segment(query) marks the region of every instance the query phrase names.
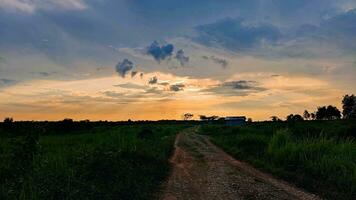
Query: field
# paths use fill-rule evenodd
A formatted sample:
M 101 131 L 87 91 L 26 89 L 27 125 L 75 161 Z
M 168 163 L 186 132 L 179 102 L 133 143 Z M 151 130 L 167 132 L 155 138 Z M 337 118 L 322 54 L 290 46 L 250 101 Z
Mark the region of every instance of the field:
M 356 121 L 339 120 L 334 121 L 274 122 L 265 122 L 249 123 L 241 127 L 228 127 L 218 121 L 210 123 L 206 122 L 141 122 L 137 123 L 129 122 L 125 123 L 105 122 L 75 122 L 68 120 L 58 122 L 22 122 L 0 123 L 0 199 L 157 199 L 163 183 L 168 177 L 172 169 L 168 159 L 173 155 L 174 143 L 177 133 L 189 127 L 197 127 L 200 134 L 209 136 L 212 142 L 237 159 L 245 161 L 263 171 L 267 172 L 327 199 L 356 199 Z M 199 149 L 206 153 L 203 147 L 193 146 L 199 143 L 192 142 L 190 149 Z M 187 134 L 187 138 L 204 138 L 194 137 L 195 133 Z
M 241 127 L 227 127 L 219 125 L 212 125 L 202 126 L 200 130 L 201 134 L 206 134 L 211 136 L 213 142 L 222 148 L 228 153 L 238 159 L 243 160 L 262 170 L 273 174 L 276 176 L 293 183 L 311 192 L 318 194 L 327 199 L 356 199 L 356 121 L 341 121 L 310 121 L 290 123 L 284 122 L 276 122 L 254 123 Z
M 158 191 L 161 182 L 166 178 L 170 169 L 168 159 L 172 153 L 175 136 L 178 131 L 186 127 L 185 125 L 111 125 L 104 123 L 82 125 L 71 122 L 67 122 L 59 125 L 55 123 L 18 123 L 10 128 L 2 124 L 2 135 L 0 139 L 0 199 L 153 199 Z M 10 134 L 4 134 L 6 128 Z

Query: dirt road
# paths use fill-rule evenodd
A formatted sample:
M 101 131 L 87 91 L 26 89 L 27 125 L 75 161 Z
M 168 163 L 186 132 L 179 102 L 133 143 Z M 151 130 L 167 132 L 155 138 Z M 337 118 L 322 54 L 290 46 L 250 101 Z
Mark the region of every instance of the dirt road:
M 282 199 L 290 200 L 295 199 L 320 199 L 315 196 L 302 191 L 259 171 L 248 165 L 234 159 L 225 153 L 210 142 L 206 136 L 199 135 L 195 133 L 195 129 L 189 129 L 179 134 L 176 139 L 175 146 L 175 152 L 171 160 L 173 167 L 172 173 L 165 186 L 162 195 L 159 199 L 168 200 L 236 200 L 242 199 L 244 200 L 261 199 L 271 200 Z

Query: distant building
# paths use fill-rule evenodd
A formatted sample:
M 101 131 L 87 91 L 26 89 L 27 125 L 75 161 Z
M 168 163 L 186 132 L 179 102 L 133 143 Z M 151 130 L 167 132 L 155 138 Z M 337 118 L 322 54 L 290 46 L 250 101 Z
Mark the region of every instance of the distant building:
M 240 126 L 245 124 L 246 122 L 246 117 L 244 116 L 230 116 L 232 117 L 227 117 L 225 118 L 225 122 L 227 126 Z

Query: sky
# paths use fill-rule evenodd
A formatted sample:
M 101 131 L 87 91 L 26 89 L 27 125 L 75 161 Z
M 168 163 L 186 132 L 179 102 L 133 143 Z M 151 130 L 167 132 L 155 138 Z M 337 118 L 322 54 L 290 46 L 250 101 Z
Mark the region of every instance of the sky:
M 0 118 L 12 117 L 16 120 L 60 120 L 65 118 L 99 120 L 142 120 L 181 119 L 184 113 L 193 113 L 196 118 L 200 115 L 237 116 L 244 115 L 255 120 L 265 120 L 275 115 L 283 118 L 291 113 L 302 114 L 305 109 L 313 111 L 319 106 L 332 104 L 340 108 L 343 95 L 356 93 L 356 0 L 156 0 L 0 0 Z

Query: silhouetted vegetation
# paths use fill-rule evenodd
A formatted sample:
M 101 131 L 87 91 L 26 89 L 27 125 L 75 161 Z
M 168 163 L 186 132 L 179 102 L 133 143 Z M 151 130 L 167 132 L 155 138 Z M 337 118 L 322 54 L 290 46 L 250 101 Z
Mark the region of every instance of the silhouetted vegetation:
M 279 117 L 275 116 L 272 116 L 270 117 L 273 122 L 282 121 Z
M 353 95 L 346 95 L 344 96 L 342 101 L 343 109 L 343 117 L 346 119 L 356 119 L 356 96 L 352 94 Z
M 183 116 L 183 120 L 188 120 L 192 119 L 194 115 L 191 113 L 185 113 Z
M 292 122 L 303 121 L 304 120 L 302 116 L 298 114 L 293 115 L 295 114 L 291 114 L 287 116 L 286 119 L 288 122 Z
M 200 120 L 205 121 L 213 121 L 218 119 L 220 117 L 218 116 L 214 116 L 216 115 L 212 116 L 201 115 L 199 116 Z
M 328 106 L 318 107 L 317 111 L 316 112 L 316 119 L 319 120 L 331 120 L 340 119 L 341 117 L 341 112 L 334 106 L 330 105 Z

